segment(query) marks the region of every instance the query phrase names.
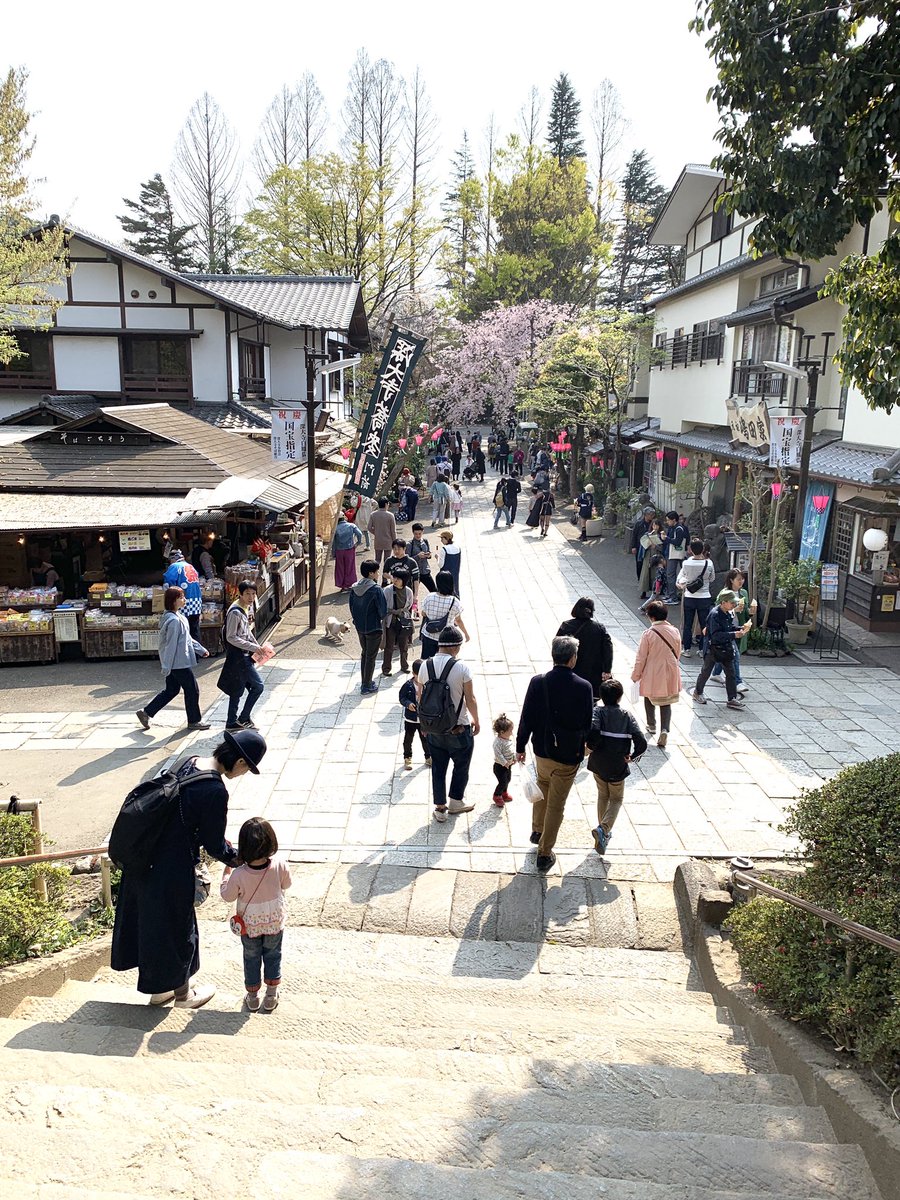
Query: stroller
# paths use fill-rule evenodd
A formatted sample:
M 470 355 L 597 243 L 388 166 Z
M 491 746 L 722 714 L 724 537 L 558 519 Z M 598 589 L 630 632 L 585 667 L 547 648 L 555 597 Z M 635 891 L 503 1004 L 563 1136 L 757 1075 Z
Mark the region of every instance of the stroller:
M 475 478 L 477 472 L 473 463 L 464 469 L 462 473 L 465 479 L 471 481 Z

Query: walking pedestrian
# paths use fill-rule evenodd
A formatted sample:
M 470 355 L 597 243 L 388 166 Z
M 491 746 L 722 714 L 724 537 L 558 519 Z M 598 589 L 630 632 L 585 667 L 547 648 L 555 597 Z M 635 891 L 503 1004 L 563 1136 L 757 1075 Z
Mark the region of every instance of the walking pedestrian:
M 649 530 L 640 538 L 640 543 L 643 553 L 639 578 L 640 597 L 643 601 L 650 596 L 654 582 L 659 551 L 665 537 L 662 524 L 658 518 L 654 517 L 651 521 Z
M 398 700 L 403 709 L 404 725 L 403 748 L 403 765 L 405 770 L 411 770 L 413 763 L 412 758 L 413 740 L 417 734 L 423 750 L 425 766 L 431 767 L 430 751 L 418 721 L 417 692 L 417 677 L 423 661 L 420 657 L 412 663 L 412 677 L 405 681 L 399 691 Z
M 540 510 L 544 495 L 541 489 L 534 487 L 532 493 L 528 516 L 525 523 L 528 528 L 538 528 L 540 521 Z
M 370 549 L 369 520 L 377 506 L 374 498 L 357 494 L 358 498 L 358 503 L 356 509 L 355 523 L 356 523 L 365 540 L 365 545 L 364 549 Z
M 251 718 L 252 710 L 265 689 L 252 655 L 262 649 L 251 627 L 257 593 L 255 583 L 243 580 L 238 586 L 238 599 L 227 609 L 222 637 L 226 647 L 226 657 L 216 686 L 229 697 L 225 732 L 236 733 L 243 729 L 257 729 Z M 246 690 L 246 696 L 240 715 L 237 714 L 241 698 Z
M 652 505 L 648 505 L 643 508 L 641 516 L 637 520 L 631 530 L 630 553 L 635 556 L 636 576 L 640 580 L 642 566 L 645 549 L 642 543 L 642 538 L 649 533 L 652 528 L 652 521 L 656 514 L 656 509 Z
M 460 477 L 462 454 L 460 446 L 458 442 L 453 442 L 450 455 L 451 469 L 451 477 L 454 481 L 458 481 Z
M 726 574 L 724 588 L 734 590 L 739 597 L 739 601 L 735 609 L 735 622 L 748 615 L 751 621 L 755 616 L 757 605 L 756 600 L 750 601 L 748 592 L 744 586 L 744 573 L 735 567 Z M 734 641 L 734 655 L 735 677 L 738 693 L 744 695 L 749 689 L 741 675 L 741 656 L 747 647 L 748 638 L 745 634 L 741 639 Z M 724 667 L 722 663 L 717 662 L 710 678 L 718 684 L 724 684 Z
M 361 649 L 361 684 L 360 691 L 363 695 L 377 692 L 378 686 L 373 679 L 376 658 L 383 632 L 383 623 L 387 608 L 384 592 L 378 584 L 379 564 L 373 560 L 364 560 L 360 566 L 361 579 L 350 589 L 349 603 L 351 619 L 357 631 Z
M 198 573 L 192 564 L 185 561 L 183 553 L 178 549 L 170 551 L 169 566 L 163 575 L 163 582 L 168 587 L 176 586 L 181 588 L 185 596 L 183 614 L 187 620 L 192 638 L 199 641 L 200 635 L 200 619 L 202 611 L 202 595 Z
M 191 982 L 200 970 L 199 935 L 195 912 L 195 868 L 200 860 L 200 848 L 227 866 L 235 863 L 237 852 L 225 838 L 228 810 L 228 793 L 224 780 L 236 779 L 250 772 L 256 775 L 267 748 L 264 738 L 253 730 L 241 730 L 235 734 L 227 733 L 210 758 L 191 757 L 176 768 L 181 790 L 153 848 L 150 867 L 143 871 L 124 869 L 121 876 L 111 948 L 111 966 L 114 971 L 138 970 L 137 991 L 150 994 L 151 1005 L 164 1005 L 173 999 L 177 1008 L 197 1009 L 208 1002 L 215 993 L 215 987 Z
M 668 607 L 662 600 L 653 600 L 647 605 L 646 613 L 651 623 L 642 635 L 637 649 L 632 681 L 639 683 L 639 690 L 644 702 L 647 735 L 656 736 L 656 710 L 659 709 L 660 729 L 657 746 L 665 749 L 670 730 L 672 705 L 678 702 L 682 684 L 679 658 L 680 636 L 678 629 L 668 621 Z
M 484 482 L 485 468 L 485 455 L 481 447 L 480 438 L 475 444 L 472 455 L 474 468 L 474 473 L 477 475 L 480 482 Z
M 494 515 L 493 528 L 497 529 L 501 515 L 505 518 L 506 527 L 510 526 L 511 522 L 509 509 L 506 502 L 505 485 L 507 481 L 505 477 L 501 476 L 496 487 L 493 500 L 494 508 Z
M 439 475 L 431 486 L 432 516 L 431 526 L 445 525 L 445 512 L 452 498 L 449 486 L 443 475 Z
M 444 733 L 426 732 L 426 741 L 432 762 L 432 797 L 435 821 L 445 823 L 448 816 L 473 811 L 474 805 L 464 803 L 474 745 L 474 738 L 480 731 L 477 703 L 474 694 L 471 668 L 458 657 L 464 636 L 456 626 L 447 626 L 439 632 L 439 652 L 432 658 L 422 662 L 418 675 L 417 699 L 420 723 L 424 721 L 423 699 L 428 684 L 443 683 L 449 690 L 446 703 L 452 710 L 454 724 Z M 453 767 L 448 791 L 446 782 L 447 770 L 451 763 Z M 432 689 L 439 694 L 441 689 Z
M 412 526 L 412 538 L 407 547 L 407 554 L 414 559 L 418 570 L 418 581 L 429 593 L 434 591 L 436 587 L 431 571 L 431 564 L 432 554 L 429 541 L 424 535 L 424 528 L 421 523 L 417 523 Z M 414 588 L 416 595 L 414 607 L 418 604 L 418 589 Z
M 413 636 L 413 622 L 411 612 L 414 593 L 409 585 L 410 581 L 409 573 L 402 567 L 394 567 L 391 583 L 383 588 L 387 611 L 384 620 L 382 675 L 389 678 L 392 674 L 393 656 L 394 648 L 398 649 L 401 672 L 409 673 L 408 650 Z
M 551 520 L 555 507 L 555 498 L 552 491 L 547 490 L 543 494 L 540 506 L 539 521 L 541 531 L 540 536 L 542 538 L 546 537 L 550 526 Z
M 517 447 L 513 452 L 513 466 L 516 475 L 520 477 L 524 474 L 524 463 L 525 455 L 521 447 Z
M 439 571 L 435 579 L 436 590 L 425 597 L 421 607 L 422 617 L 421 636 L 423 660 L 431 657 L 438 652 L 438 640 L 440 632 L 447 626 L 456 626 L 463 632 L 466 641 L 470 640 L 462 616 L 462 606 L 453 591 L 454 581 L 452 574 L 447 571 Z
M 680 602 L 676 581 L 683 561 L 688 551 L 690 536 L 687 528 L 681 521 L 677 512 L 673 510 L 666 513 L 664 550 L 666 561 L 666 587 L 663 599 L 669 604 L 676 604 Z
M 621 809 L 624 798 L 625 781 L 630 773 L 629 763 L 638 761 L 647 748 L 647 743 L 631 713 L 619 707 L 623 692 L 622 684 L 613 678 L 602 682 L 600 693 L 600 703 L 594 706 L 591 724 L 586 740 L 590 754 L 587 765 L 594 778 L 597 789 L 597 826 L 592 830 L 596 853 L 603 855 L 612 836 L 612 828 Z
M 456 483 L 451 485 L 451 504 L 454 517 L 454 524 L 459 523 L 460 516 L 463 506 L 463 496 L 459 484 Z
M 549 871 L 557 860 L 553 850 L 563 820 L 566 800 L 584 756 L 586 735 L 590 729 L 593 709 L 591 685 L 574 673 L 579 644 L 574 637 L 554 637 L 551 646 L 553 669 L 545 674 L 533 677 L 528 686 L 518 726 L 516 741 L 517 760 L 525 761 L 525 751 L 530 739 L 534 751 L 537 781 L 543 798 L 533 805 L 531 842 L 537 845 L 536 867 L 541 874 Z
M 389 511 L 387 496 L 381 496 L 378 500 L 378 508 L 369 516 L 368 527 L 374 543 L 373 548 L 374 557 L 378 565 L 391 553 L 391 546 L 397 536 L 397 530 L 394 514 Z
M 704 543 L 700 538 L 693 538 L 690 543 L 691 556 L 684 560 L 676 580 L 676 586 L 683 596 L 682 613 L 682 655 L 689 658 L 693 651 L 695 617 L 700 631 L 705 628 L 708 616 L 713 603 L 710 588 L 715 575 L 715 568 L 705 551 Z
M 522 489 L 519 480 L 510 475 L 506 478 L 503 490 L 503 495 L 506 506 L 509 513 L 509 523 L 514 524 L 517 511 L 518 499 Z
M 493 794 L 493 803 L 501 808 L 512 800 L 509 790 L 512 768 L 516 760 L 516 753 L 513 741 L 514 723 L 502 712 L 494 721 L 492 727 L 495 736 L 492 747 L 494 757 L 493 770 L 497 782 Z
M 265 1012 L 273 1012 L 278 1005 L 281 980 L 283 930 L 286 923 L 284 893 L 292 884 L 289 866 L 278 854 L 278 841 L 275 831 L 269 822 L 259 816 L 243 822 L 238 837 L 238 867 L 227 865 L 220 886 L 221 899 L 236 902 L 236 913 L 246 930 L 241 935 L 245 994 L 244 1003 L 249 1012 L 258 1012 L 261 1006 Z M 259 994 L 263 981 L 267 987 L 261 1004 Z
M 602 623 L 595 619 L 595 604 L 593 598 L 581 597 L 576 602 L 571 612 L 571 619 L 564 621 L 557 631 L 557 637 L 564 636 L 574 637 L 578 643 L 578 652 L 575 667 L 575 674 L 588 681 L 595 699 L 599 696 L 601 683 L 612 675 L 613 655 L 612 639 Z
M 148 704 L 136 712 L 137 719 L 145 730 L 149 728 L 151 719 L 183 690 L 188 729 L 201 730 L 210 729 L 210 724 L 202 720 L 199 702 L 199 690 L 194 673 L 197 659 L 209 657 L 208 651 L 191 636 L 188 622 L 183 613 L 185 598 L 183 590 L 175 586 L 167 588 L 164 594 L 164 612 L 161 617 L 158 638 L 158 653 L 166 685 Z
M 356 557 L 356 548 L 363 540 L 362 533 L 354 522 L 347 520 L 344 515 L 339 515 L 334 537 L 334 553 L 335 563 L 334 570 L 335 584 L 341 593 L 347 591 L 357 580 Z
M 736 608 L 740 598 L 733 590 L 724 589 L 716 597 L 716 606 L 709 613 L 706 624 L 707 642 L 707 651 L 691 697 L 700 704 L 706 704 L 704 689 L 716 663 L 723 663 L 728 708 L 742 710 L 746 705 L 739 699 L 735 673 L 734 642 L 747 634 L 752 626 L 752 621 L 748 619 L 743 626 L 736 626 L 732 614 Z
M 593 484 L 587 484 L 576 500 L 576 504 L 578 520 L 581 531 L 580 540 L 587 541 L 586 524 L 593 517 L 594 509 L 594 488 Z
M 441 533 L 439 541 L 437 561 L 439 571 L 446 571 L 452 576 L 454 583 L 453 590 L 458 599 L 460 592 L 461 547 L 455 543 L 453 531 L 444 529 Z

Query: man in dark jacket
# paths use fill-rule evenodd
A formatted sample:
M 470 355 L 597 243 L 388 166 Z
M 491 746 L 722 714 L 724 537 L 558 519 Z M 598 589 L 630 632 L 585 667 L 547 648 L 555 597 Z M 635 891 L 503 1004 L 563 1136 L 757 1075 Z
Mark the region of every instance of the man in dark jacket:
M 727 707 L 741 711 L 745 706 L 738 695 L 735 671 L 734 643 L 749 632 L 753 621 L 749 619 L 743 626 L 736 626 L 732 614 L 740 600 L 740 596 L 732 590 L 726 589 L 718 593 L 716 606 L 709 613 L 706 626 L 708 649 L 692 695 L 696 703 L 707 704 L 703 691 L 716 663 L 722 664 L 725 677 L 727 696 Z
M 598 826 L 592 831 L 597 854 L 603 855 L 612 835 L 611 831 L 623 803 L 625 780 L 630 773 L 628 763 L 637 761 L 647 748 L 647 742 L 631 713 L 619 707 L 623 692 L 622 683 L 608 678 L 600 686 L 600 703 L 594 707 L 591 728 L 587 737 L 587 747 L 591 752 L 587 764 L 594 777 L 598 793 Z
M 409 585 L 415 598 L 420 577 L 419 562 L 408 553 L 406 540 L 398 537 L 393 541 L 391 555 L 385 560 L 382 575 L 382 587 L 387 586 L 391 581 L 391 577 L 397 568 L 403 568 L 409 574 Z
M 361 648 L 361 694 L 378 692 L 378 685 L 373 682 L 374 669 L 383 629 L 383 621 L 387 611 L 386 599 L 382 588 L 378 585 L 379 565 L 377 561 L 367 560 L 360 564 L 361 579 L 350 589 L 349 601 L 351 618 L 358 634 Z
M 514 523 L 517 510 L 518 498 L 522 490 L 521 485 L 518 479 L 511 476 L 507 478 L 503 484 L 503 496 L 506 507 L 509 512 L 509 520 L 510 524 Z
M 540 873 L 547 873 L 556 861 L 553 850 L 563 818 L 566 800 L 584 756 L 586 738 L 592 719 L 592 693 L 590 684 L 574 673 L 579 643 L 572 637 L 554 637 L 552 644 L 553 669 L 546 674 L 533 677 L 529 684 L 523 705 L 516 738 L 517 759 L 524 762 L 526 747 L 530 738 L 535 756 L 537 781 L 544 799 L 533 805 L 531 842 L 538 846 L 536 867 Z
M 680 603 L 676 580 L 682 564 L 688 552 L 690 537 L 688 529 L 680 520 L 677 512 L 673 510 L 666 513 L 665 541 L 661 547 L 666 559 L 666 587 L 665 602 L 670 605 Z
M 650 533 L 656 513 L 655 507 L 648 505 L 643 508 L 641 516 L 635 523 L 632 529 L 630 551 L 635 557 L 637 578 L 640 580 L 645 548 L 641 543 L 641 538 Z
M 579 646 L 575 669 L 575 673 L 590 683 L 594 698 L 599 697 L 602 682 L 612 674 L 613 644 L 609 634 L 601 623 L 594 619 L 595 605 L 591 597 L 581 597 L 574 605 L 570 619 L 562 623 L 557 632 L 557 636 L 570 636 L 576 639 Z

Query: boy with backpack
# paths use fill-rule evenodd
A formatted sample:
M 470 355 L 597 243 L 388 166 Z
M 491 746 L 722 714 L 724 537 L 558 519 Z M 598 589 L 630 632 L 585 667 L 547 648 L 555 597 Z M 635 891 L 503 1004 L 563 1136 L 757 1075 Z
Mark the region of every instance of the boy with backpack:
M 418 714 L 416 678 L 423 661 L 420 657 L 412 663 L 412 677 L 404 682 L 399 691 L 398 700 L 403 710 L 404 722 L 403 755 L 404 770 L 412 770 L 412 754 L 414 737 L 418 734 L 424 753 L 426 766 L 431 766 L 430 752 L 424 735 L 419 724 Z
M 446 822 L 448 814 L 455 815 L 472 811 L 475 805 L 465 805 L 464 798 L 474 746 L 474 737 L 480 730 L 477 705 L 474 695 L 471 668 L 458 657 L 463 641 L 463 633 L 453 625 L 440 630 L 437 655 L 423 661 L 416 676 L 417 705 L 420 729 L 425 736 L 431 760 L 434 819 L 440 823 Z M 453 765 L 448 798 L 446 776 L 451 761 Z
M 598 826 L 592 830 L 596 852 L 603 856 L 612 835 L 611 831 L 623 803 L 625 782 L 630 772 L 628 763 L 637 761 L 647 748 L 647 742 L 631 713 L 619 707 L 623 694 L 622 683 L 613 679 L 605 679 L 600 686 L 600 703 L 594 706 L 591 727 L 585 742 L 590 753 L 587 765 L 594 777 L 598 795 Z

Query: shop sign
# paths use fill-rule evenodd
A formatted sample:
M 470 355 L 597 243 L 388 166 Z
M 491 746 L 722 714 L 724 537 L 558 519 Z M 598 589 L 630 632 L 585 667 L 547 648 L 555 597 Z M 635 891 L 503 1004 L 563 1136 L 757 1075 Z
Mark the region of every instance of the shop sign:
M 822 601 L 833 601 L 838 599 L 839 573 L 838 563 L 822 563 L 821 570 L 820 594 Z
M 123 602 L 119 599 L 102 599 L 100 602 L 100 608 L 119 608 Z
M 392 331 L 379 368 L 371 395 L 351 475 L 354 486 L 362 495 L 373 497 L 377 491 L 383 468 L 387 441 L 417 361 L 427 341 L 401 331 L 395 326 Z
M 799 468 L 803 441 L 805 421 L 805 416 L 776 416 L 771 418 L 771 438 L 769 456 L 769 466 L 776 468 Z
M 885 613 L 890 613 L 895 611 L 896 593 L 892 592 L 886 592 L 881 595 L 881 611 Z
M 273 409 L 271 416 L 272 427 L 271 432 L 272 461 L 294 461 L 302 463 L 307 462 L 307 417 L 305 408 Z
M 128 653 L 140 653 L 140 635 L 139 631 L 123 631 L 122 637 L 123 639 L 123 652 Z
M 770 444 L 769 415 L 764 399 L 750 404 L 740 404 L 734 399 L 729 399 L 725 402 L 732 440 L 754 448 L 759 448 Z
M 295 568 L 292 564 L 291 566 L 283 570 L 280 574 L 283 589 L 285 593 L 289 593 L 293 591 L 295 587 Z
M 151 549 L 150 535 L 149 530 L 119 531 L 119 546 L 121 552 L 135 552 L 149 550 Z

